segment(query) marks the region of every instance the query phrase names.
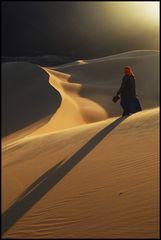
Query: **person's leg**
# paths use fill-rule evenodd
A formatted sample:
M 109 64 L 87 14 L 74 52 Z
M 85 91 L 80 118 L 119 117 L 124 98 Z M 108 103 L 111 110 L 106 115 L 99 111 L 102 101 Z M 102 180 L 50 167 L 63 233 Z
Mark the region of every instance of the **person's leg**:
M 129 115 L 130 112 L 129 111 L 128 103 L 126 101 L 122 101 L 121 104 L 121 105 L 123 109 L 123 111 L 122 116 L 126 116 Z
M 138 111 L 142 111 L 142 108 L 140 102 L 138 98 L 136 98 L 137 110 Z
M 129 114 L 130 113 L 126 110 L 124 110 L 122 116 L 128 116 Z

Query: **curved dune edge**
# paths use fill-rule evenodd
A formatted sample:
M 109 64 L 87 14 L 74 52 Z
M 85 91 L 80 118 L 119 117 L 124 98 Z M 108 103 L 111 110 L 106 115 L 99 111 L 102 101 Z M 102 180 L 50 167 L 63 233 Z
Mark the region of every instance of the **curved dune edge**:
M 100 139 L 99 133 L 110 126 L 116 119 L 109 119 L 100 122 L 64 130 L 26 139 L 3 151 L 3 161 L 2 166 L 3 170 L 2 203 L 2 208 L 3 212 L 8 209 L 25 190 L 29 187 L 24 197 L 22 202 L 20 197 L 19 209 L 24 209 L 30 202 L 32 207 L 28 208 L 23 216 L 5 233 L 3 237 L 20 238 L 50 238 L 54 236 L 59 238 L 82 237 L 101 237 L 110 238 L 125 237 L 148 238 L 159 237 L 159 108 L 155 108 L 137 113 L 122 121 L 114 128 L 104 134 Z M 59 164 L 61 179 L 57 184 L 55 172 L 50 175 L 50 169 Z M 76 167 L 72 167 L 72 161 L 77 161 Z M 39 189 L 38 195 L 41 198 L 37 199 L 36 189 Z M 12 220 L 13 214 L 9 214 Z M 36 181 L 35 185 L 31 186 Z
M 72 75 L 62 73 L 48 68 L 43 67 L 43 68 L 49 75 L 49 83 L 57 90 L 58 90 L 61 95 L 62 99 L 60 107 L 48 123 L 31 134 L 32 135 L 37 135 L 50 132 L 73 127 L 80 125 L 99 121 L 104 120 L 106 119 L 108 115 L 104 109 L 100 105 L 95 102 L 90 100 L 91 99 L 81 97 L 79 94 L 80 88 L 81 88 L 81 84 L 75 83 L 71 83 L 68 81 L 71 76 Z

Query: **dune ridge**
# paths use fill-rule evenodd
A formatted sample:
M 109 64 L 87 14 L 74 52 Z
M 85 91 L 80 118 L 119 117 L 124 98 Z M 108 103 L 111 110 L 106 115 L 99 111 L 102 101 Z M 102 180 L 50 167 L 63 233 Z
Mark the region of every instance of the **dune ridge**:
M 44 68 L 50 76 L 49 81 L 52 86 L 56 89 L 58 90 L 61 95 L 62 99 L 61 105 L 57 112 L 50 120 L 47 124 L 33 133 L 34 134 L 40 134 L 53 131 L 72 127 L 97 121 L 105 120 L 107 118 L 107 114 L 105 110 L 99 105 L 93 101 L 92 101 L 87 98 L 83 98 L 79 96 L 79 92 L 81 87 L 81 85 L 77 83 L 70 83 L 69 80 L 71 76 L 68 74 L 63 74 L 59 72 L 45 68 Z

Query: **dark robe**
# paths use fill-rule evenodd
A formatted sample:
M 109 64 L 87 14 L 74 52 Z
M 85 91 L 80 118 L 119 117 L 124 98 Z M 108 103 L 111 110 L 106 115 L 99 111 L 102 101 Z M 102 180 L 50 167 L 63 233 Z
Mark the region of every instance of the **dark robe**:
M 117 94 L 121 96 L 121 100 L 129 100 L 136 97 L 135 83 L 135 79 L 133 75 L 129 76 L 125 75 L 122 80 L 122 83 L 120 88 L 117 93 Z
M 140 104 L 140 103 L 137 97 L 136 92 L 135 81 L 135 77 L 133 75 L 129 76 L 125 75 L 122 80 L 122 83 L 120 88 L 117 93 L 117 95 L 120 95 L 121 99 L 120 103 L 123 109 L 124 110 L 123 115 L 129 115 L 129 113 L 134 113 L 142 110 Z

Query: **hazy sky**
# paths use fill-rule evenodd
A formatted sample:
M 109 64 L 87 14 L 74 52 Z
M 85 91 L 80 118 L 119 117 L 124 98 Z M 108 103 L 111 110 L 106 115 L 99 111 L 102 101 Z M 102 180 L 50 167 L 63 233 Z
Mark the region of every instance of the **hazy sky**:
M 73 54 L 76 56 L 103 56 L 135 49 L 159 49 L 159 9 L 158 11 L 159 2 L 77 2 L 57 2 L 53 1 L 31 2 L 26 1 L 22 2 L 11 2 L 2 2 L 2 56 L 17 56 L 42 54 L 59 54 L 68 55 Z

